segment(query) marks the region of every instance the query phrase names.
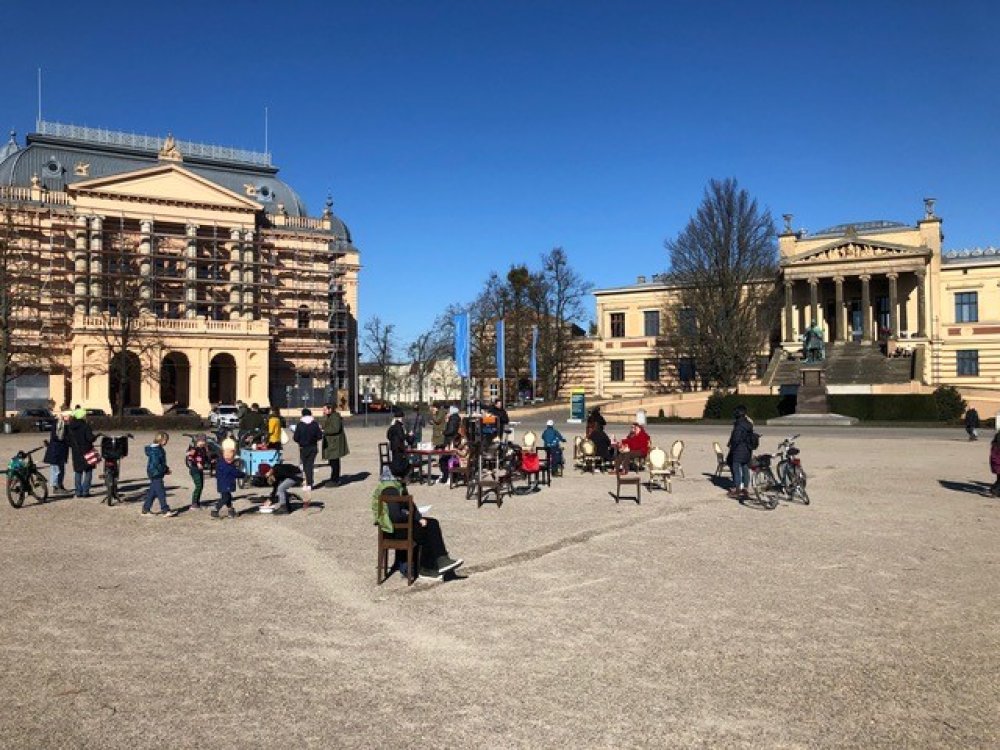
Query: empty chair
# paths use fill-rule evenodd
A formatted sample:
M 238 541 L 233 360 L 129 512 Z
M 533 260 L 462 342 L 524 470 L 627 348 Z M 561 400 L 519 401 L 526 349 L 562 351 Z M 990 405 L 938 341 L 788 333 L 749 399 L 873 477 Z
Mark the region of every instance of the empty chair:
M 386 442 L 382 442 L 378 444 L 379 456 L 379 475 L 381 475 L 384 469 L 388 468 L 390 463 L 390 457 L 389 444 Z
M 534 432 L 529 430 L 524 434 L 523 439 L 523 448 L 530 450 L 534 449 L 537 443 L 537 437 Z
M 574 437 L 573 450 L 573 462 L 576 467 L 582 465 L 582 453 L 581 446 L 584 439 L 578 435 Z
M 648 455 L 647 465 L 649 473 L 649 484 L 648 486 L 651 492 L 654 487 L 659 487 L 672 493 L 671 476 L 672 472 L 669 463 L 669 459 L 665 451 L 660 448 L 653 448 Z
M 670 449 L 669 466 L 673 474 L 679 474 L 682 478 L 685 476 L 681 462 L 681 458 L 684 448 L 684 442 L 681 440 L 675 440 L 672 444 Z
M 415 508 L 412 496 L 385 493 L 379 496 L 379 516 L 383 510 L 382 505 L 395 504 L 405 506 L 406 520 L 393 523 L 394 533 L 389 535 L 379 526 L 377 526 L 377 585 L 381 584 L 389 575 L 391 571 L 388 560 L 388 550 L 407 552 L 407 581 L 410 586 L 416 578 L 419 563 L 418 556 L 419 548 L 415 542 L 414 529 Z
M 589 439 L 584 439 L 580 445 L 580 452 L 582 467 L 584 471 L 594 472 L 595 467 L 601 465 L 601 458 L 597 455 L 595 443 Z
M 621 496 L 621 489 L 623 485 L 634 485 L 636 489 L 636 493 L 635 500 L 638 505 L 641 501 L 641 480 L 639 474 L 630 472 L 630 462 L 628 458 L 624 456 L 617 456 L 614 462 L 614 473 L 616 477 L 616 503 L 620 502 Z
M 729 469 L 724 452 L 720 443 L 714 440 L 713 444 L 713 448 L 715 452 L 717 460 L 717 467 L 715 472 L 715 476 L 721 476 L 723 472 Z

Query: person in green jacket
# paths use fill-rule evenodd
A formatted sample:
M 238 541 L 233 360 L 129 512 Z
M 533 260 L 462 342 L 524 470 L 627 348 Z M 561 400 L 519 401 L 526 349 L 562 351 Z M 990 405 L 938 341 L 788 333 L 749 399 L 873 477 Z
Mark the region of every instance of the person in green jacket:
M 432 444 L 435 449 L 439 449 L 445 447 L 444 429 L 446 420 L 446 416 L 445 411 L 441 405 L 434 405 L 430 419 L 432 426 Z
M 323 459 L 328 461 L 331 469 L 330 484 L 337 487 L 340 483 L 341 469 L 341 458 L 349 454 L 348 444 L 342 418 L 331 403 L 324 405 L 324 419 L 322 424 L 323 434 Z

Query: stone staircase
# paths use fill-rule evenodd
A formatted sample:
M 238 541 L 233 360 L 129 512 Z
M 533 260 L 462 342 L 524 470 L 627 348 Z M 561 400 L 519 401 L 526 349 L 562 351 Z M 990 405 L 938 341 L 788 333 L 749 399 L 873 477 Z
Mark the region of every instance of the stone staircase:
M 839 342 L 828 346 L 826 361 L 815 366 L 822 366 L 826 385 L 905 384 L 913 379 L 913 358 L 888 358 L 881 353 L 877 345 L 854 342 Z M 801 369 L 804 363 L 800 360 L 788 360 L 779 354 L 768 369 L 762 382 L 767 385 L 799 385 L 801 381 Z

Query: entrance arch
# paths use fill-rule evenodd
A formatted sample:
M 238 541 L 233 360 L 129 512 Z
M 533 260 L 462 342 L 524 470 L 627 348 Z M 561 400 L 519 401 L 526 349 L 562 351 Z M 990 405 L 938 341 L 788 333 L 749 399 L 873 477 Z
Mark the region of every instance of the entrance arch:
M 212 358 L 209 369 L 209 401 L 213 404 L 234 404 L 236 400 L 237 366 L 234 357 L 227 353 L 219 353 Z
M 172 404 L 180 406 L 189 406 L 190 392 L 190 364 L 187 356 L 180 352 L 171 352 L 162 360 L 160 374 L 160 401 L 164 404 Z
M 121 406 L 124 408 L 141 406 L 141 381 L 142 371 L 140 361 L 137 355 L 132 352 L 119 352 L 112 358 L 108 373 L 108 395 L 112 410 L 117 411 L 119 404 L 119 396 L 122 396 Z

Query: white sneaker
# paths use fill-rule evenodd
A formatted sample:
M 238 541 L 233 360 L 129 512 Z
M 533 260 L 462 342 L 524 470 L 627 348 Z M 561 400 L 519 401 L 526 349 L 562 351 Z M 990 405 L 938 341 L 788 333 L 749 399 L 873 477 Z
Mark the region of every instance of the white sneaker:
M 439 484 L 445 484 L 448 482 L 447 478 L 446 478 L 442 476 L 438 479 L 436 483 Z
M 267 507 L 269 506 L 263 506 L 259 508 L 259 512 L 262 513 L 272 513 L 276 510 L 274 506 Z

